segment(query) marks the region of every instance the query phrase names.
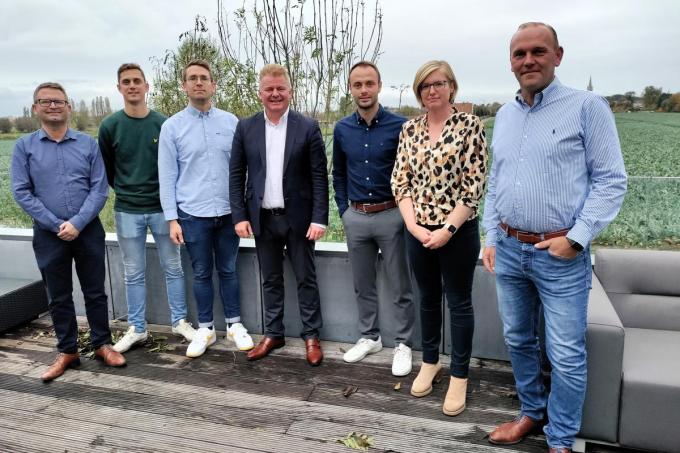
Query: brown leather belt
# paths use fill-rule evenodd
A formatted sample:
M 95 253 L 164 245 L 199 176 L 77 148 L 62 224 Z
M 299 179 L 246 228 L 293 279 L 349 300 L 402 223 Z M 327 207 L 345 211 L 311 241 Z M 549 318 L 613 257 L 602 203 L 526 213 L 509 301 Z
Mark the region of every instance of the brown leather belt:
M 565 229 L 547 233 L 538 233 L 515 230 L 504 223 L 500 223 L 501 229 L 511 236 L 517 239 L 518 241 L 526 243 L 535 244 L 550 239 L 566 236 L 570 229 Z
M 379 212 L 397 207 L 397 203 L 393 200 L 383 202 L 379 203 L 366 203 L 350 202 L 351 206 L 356 210 L 360 212 L 367 213 L 374 213 Z

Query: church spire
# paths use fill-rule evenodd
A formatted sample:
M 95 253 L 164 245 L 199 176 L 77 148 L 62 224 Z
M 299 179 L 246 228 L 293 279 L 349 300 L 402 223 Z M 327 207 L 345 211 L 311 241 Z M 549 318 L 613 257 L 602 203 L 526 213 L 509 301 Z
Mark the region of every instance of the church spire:
M 591 77 L 590 75 L 588 84 L 587 89 L 589 91 L 593 91 L 592 76 Z

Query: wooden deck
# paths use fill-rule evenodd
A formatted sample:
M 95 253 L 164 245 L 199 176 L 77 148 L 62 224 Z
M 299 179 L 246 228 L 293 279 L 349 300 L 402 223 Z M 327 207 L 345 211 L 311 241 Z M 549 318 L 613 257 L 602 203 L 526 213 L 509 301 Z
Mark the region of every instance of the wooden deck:
M 543 436 L 534 436 L 517 445 L 504 448 L 490 445 L 485 438 L 496 424 L 516 416 L 518 405 L 511 374 L 506 363 L 475 361 L 471 370 L 467 410 L 457 417 L 447 417 L 440 412 L 447 385 L 445 381 L 435 386 L 433 394 L 423 398 L 410 397 L 409 388 L 417 370 L 405 378 L 395 378 L 390 373 L 391 350 L 385 350 L 357 364 L 344 364 L 340 356 L 349 345 L 324 342 L 325 359 L 321 367 L 311 368 L 304 359 L 302 341 L 295 339 L 266 359 L 247 363 L 245 354 L 220 341 L 197 360 L 184 357 L 186 345 L 168 334 L 168 351 L 153 352 L 143 347 L 127 352 L 128 366 L 118 369 L 108 368 L 99 361 L 83 357 L 82 364 L 51 383 L 42 383 L 39 377 L 55 355 L 48 317 L 0 337 L 0 452 L 142 451 L 195 452 L 292 452 L 347 453 L 354 451 L 336 441 L 352 432 L 371 435 L 375 443 L 369 452 L 459 452 L 548 451 Z M 588 449 L 593 452 L 624 452 L 620 449 L 599 447 Z M 167 327 L 149 326 L 156 335 L 167 335 Z M 358 390 L 347 397 L 343 393 L 349 385 Z

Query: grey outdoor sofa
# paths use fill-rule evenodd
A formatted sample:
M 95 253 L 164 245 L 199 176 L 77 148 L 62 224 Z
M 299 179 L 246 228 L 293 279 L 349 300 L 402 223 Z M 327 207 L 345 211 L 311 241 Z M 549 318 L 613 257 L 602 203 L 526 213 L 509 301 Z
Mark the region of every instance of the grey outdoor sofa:
M 664 452 L 680 452 L 680 252 L 608 249 L 602 249 L 595 254 L 594 275 L 588 313 L 588 386 L 579 443 L 574 450 L 585 448 L 584 440 L 617 444 L 625 447 Z

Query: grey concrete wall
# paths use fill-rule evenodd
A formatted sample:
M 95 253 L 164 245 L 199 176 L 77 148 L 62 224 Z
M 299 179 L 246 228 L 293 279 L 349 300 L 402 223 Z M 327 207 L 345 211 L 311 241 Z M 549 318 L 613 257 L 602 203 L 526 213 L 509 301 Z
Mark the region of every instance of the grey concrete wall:
M 321 334 L 322 339 L 352 343 L 358 338 L 356 305 L 350 267 L 345 244 L 318 243 L 316 255 L 317 276 L 321 296 L 324 324 Z M 493 277 L 480 266 L 476 268 L 473 292 L 473 303 L 475 310 L 475 333 L 473 341 L 473 357 L 508 360 L 507 352 L 503 341 L 501 324 L 498 314 Z M 253 240 L 242 240 L 237 265 L 240 285 L 242 318 L 249 331 L 258 334 L 263 333 L 263 311 L 259 269 Z M 0 276 L 40 279 L 31 245 L 31 230 L 0 229 Z M 164 279 L 153 240 L 149 238 L 147 245 L 147 321 L 156 324 L 170 324 L 170 318 Z M 112 319 L 126 319 L 126 307 L 122 259 L 115 234 L 107 234 L 106 252 L 107 262 L 107 292 L 109 296 L 109 310 Z M 298 336 L 301 328 L 298 312 L 295 278 L 289 263 L 284 259 L 286 294 L 284 322 L 287 336 Z M 390 309 L 391 291 L 382 277 L 384 270 L 378 261 L 378 282 L 381 332 L 385 346 L 393 346 L 394 324 Z M 182 249 L 182 254 L 190 322 L 196 323 L 196 307 L 192 289 L 192 271 L 186 250 Z M 442 303 L 442 313 L 444 321 L 442 351 L 450 354 L 450 328 L 448 308 Z M 74 298 L 78 315 L 84 315 L 84 306 L 77 279 L 74 271 Z M 214 309 L 217 329 L 225 329 L 222 305 L 216 295 Z M 416 327 L 412 345 L 419 350 L 421 338 L 419 316 L 416 308 Z M 219 288 L 215 276 L 215 289 Z

